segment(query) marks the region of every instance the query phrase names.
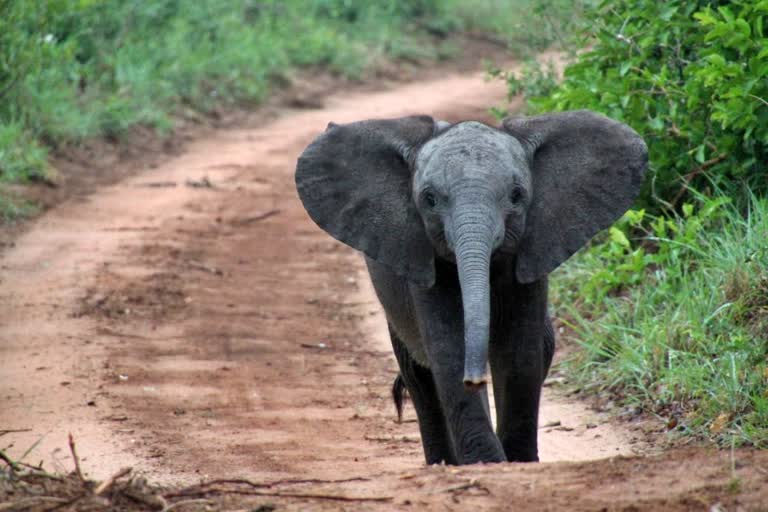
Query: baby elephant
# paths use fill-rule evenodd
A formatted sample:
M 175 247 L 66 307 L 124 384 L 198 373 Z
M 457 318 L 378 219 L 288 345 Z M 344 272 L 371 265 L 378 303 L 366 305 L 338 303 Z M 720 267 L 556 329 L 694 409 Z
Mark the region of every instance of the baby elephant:
M 371 279 L 386 313 L 391 339 L 401 376 L 417 411 L 426 463 L 469 464 L 479 462 L 538 461 L 537 422 L 541 387 L 554 355 L 554 333 L 548 316 L 547 275 L 629 208 L 639 192 L 647 164 L 647 147 L 639 135 L 626 125 L 589 111 L 575 111 L 524 118 L 506 118 L 499 129 L 471 121 L 452 124 L 422 116 L 331 125 L 299 157 L 295 178 L 300 197 L 311 218 L 331 236 L 364 253 Z M 497 435 L 491 425 L 486 385 L 489 362 L 497 411 Z

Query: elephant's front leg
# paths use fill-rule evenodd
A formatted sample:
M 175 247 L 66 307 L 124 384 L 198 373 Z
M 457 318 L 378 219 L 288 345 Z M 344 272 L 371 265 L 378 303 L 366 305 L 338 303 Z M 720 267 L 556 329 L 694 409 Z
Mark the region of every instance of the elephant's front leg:
M 538 461 L 538 416 L 541 388 L 551 362 L 554 350 L 554 334 L 547 313 L 547 280 L 543 280 L 527 285 L 502 285 L 497 288 L 503 290 L 495 304 L 499 310 L 494 312 L 495 321 L 490 348 L 490 361 L 497 414 L 497 431 L 509 461 L 531 462 Z
M 429 465 L 443 462 L 454 465 L 457 463 L 447 429 L 446 423 L 435 388 L 434 379 L 431 371 L 417 363 L 410 355 L 405 345 L 390 325 L 389 329 L 394 352 L 398 362 L 401 376 L 409 393 L 417 414 L 426 463 Z
M 453 288 L 437 284 L 429 289 L 413 287 L 412 295 L 432 374 L 458 464 L 470 464 L 480 462 L 501 462 L 506 460 L 503 448 L 493 430 L 487 410 L 487 392 L 484 386 L 480 390 L 470 391 L 464 387 L 464 341 L 463 314 L 459 292 Z

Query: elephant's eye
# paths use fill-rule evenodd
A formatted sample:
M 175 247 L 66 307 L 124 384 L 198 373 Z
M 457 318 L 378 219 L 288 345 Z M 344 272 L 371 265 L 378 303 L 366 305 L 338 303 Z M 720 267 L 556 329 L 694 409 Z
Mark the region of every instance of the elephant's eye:
M 512 204 L 515 205 L 519 204 L 523 200 L 524 194 L 524 190 L 520 187 L 514 187 L 510 193 L 509 198 Z
M 428 207 L 433 208 L 437 205 L 437 198 L 434 192 L 430 190 L 425 190 L 422 194 L 422 200 Z

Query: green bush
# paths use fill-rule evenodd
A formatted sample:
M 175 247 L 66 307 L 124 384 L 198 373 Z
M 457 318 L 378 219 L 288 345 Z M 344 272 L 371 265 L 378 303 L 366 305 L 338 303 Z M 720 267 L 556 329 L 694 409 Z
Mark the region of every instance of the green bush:
M 768 176 L 765 163 L 768 157 L 768 39 L 764 22 L 768 9 L 768 1 L 735 0 L 730 2 L 709 0 L 658 2 L 654 0 L 604 1 L 584 14 L 589 23 L 582 42 L 589 47 L 567 68 L 561 86 L 546 88 L 544 95 L 529 94 L 529 109 L 534 112 L 588 108 L 625 122 L 644 136 L 650 148 L 651 176 L 642 197 L 643 205 L 654 208 L 670 203 L 679 207 L 688 184 L 701 191 L 710 187 L 733 189 L 745 181 L 757 193 L 768 192 Z M 520 77 L 512 77 L 511 86 L 520 88 Z

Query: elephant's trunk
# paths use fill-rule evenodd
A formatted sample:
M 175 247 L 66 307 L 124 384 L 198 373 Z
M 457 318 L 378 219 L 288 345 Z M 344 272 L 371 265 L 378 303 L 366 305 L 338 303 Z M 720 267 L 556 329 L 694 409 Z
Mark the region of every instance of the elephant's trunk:
M 496 245 L 500 242 L 498 232 L 498 223 L 491 211 L 481 208 L 475 203 L 459 210 L 454 218 L 454 251 L 457 263 L 463 303 L 465 352 L 464 371 L 464 384 L 469 388 L 476 389 L 487 383 L 487 373 L 490 315 L 490 284 L 489 280 L 491 255 Z

